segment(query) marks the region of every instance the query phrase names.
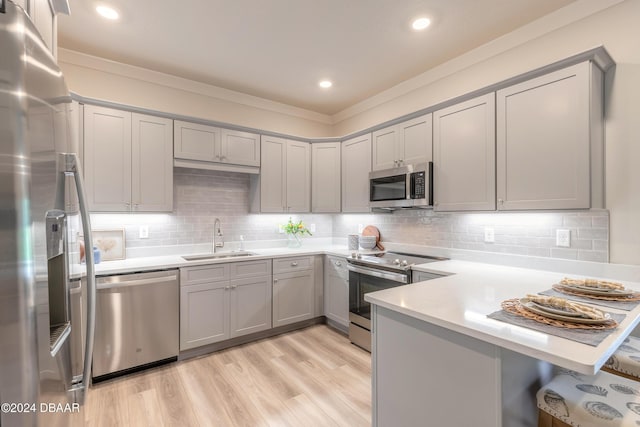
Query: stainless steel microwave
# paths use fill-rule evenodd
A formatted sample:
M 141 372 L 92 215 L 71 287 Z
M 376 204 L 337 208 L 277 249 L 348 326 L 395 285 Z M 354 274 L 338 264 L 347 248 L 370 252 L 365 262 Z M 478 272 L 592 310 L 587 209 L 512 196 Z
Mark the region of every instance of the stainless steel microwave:
M 433 162 L 429 162 L 389 169 L 370 172 L 369 176 L 370 190 L 369 199 L 371 208 L 386 209 L 392 210 L 406 208 L 424 208 L 433 207 Z

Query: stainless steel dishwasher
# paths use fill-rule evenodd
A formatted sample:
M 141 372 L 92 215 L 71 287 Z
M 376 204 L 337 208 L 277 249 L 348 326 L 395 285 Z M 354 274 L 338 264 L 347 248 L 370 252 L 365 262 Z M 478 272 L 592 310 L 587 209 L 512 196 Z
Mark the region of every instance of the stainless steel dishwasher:
M 170 270 L 101 277 L 97 278 L 97 301 L 95 343 L 93 357 L 93 376 L 96 381 L 143 368 L 177 359 L 179 348 L 179 289 L 178 270 Z

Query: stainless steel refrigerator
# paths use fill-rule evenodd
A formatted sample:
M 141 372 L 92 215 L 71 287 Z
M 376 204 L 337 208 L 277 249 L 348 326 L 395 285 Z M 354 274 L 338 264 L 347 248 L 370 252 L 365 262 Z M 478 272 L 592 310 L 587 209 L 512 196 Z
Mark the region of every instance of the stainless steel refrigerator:
M 74 181 L 86 247 L 92 248 L 90 227 L 77 155 L 68 152 L 72 128 L 69 115 L 71 99 L 61 71 L 33 25 L 22 9 L 10 1 L 0 0 L 0 404 L 0 426 L 67 426 L 82 423 L 82 406 L 91 376 L 91 366 L 95 317 L 95 282 L 92 251 L 86 250 L 86 315 L 72 317 L 71 294 L 65 201 L 69 196 L 67 181 Z M 76 334 L 83 322 L 86 328 L 82 373 L 74 376 L 71 358 L 72 351 L 71 336 Z

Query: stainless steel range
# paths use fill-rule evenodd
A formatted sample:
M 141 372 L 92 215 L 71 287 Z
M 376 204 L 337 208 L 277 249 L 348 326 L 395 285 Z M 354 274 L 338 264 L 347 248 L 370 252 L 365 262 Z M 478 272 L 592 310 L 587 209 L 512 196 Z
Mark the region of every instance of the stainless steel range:
M 365 255 L 353 254 L 348 258 L 349 280 L 349 337 L 351 342 L 371 352 L 371 321 L 370 304 L 364 300 L 364 294 L 412 283 L 412 266 L 437 261 L 448 260 L 446 258 L 388 252 L 374 255 Z

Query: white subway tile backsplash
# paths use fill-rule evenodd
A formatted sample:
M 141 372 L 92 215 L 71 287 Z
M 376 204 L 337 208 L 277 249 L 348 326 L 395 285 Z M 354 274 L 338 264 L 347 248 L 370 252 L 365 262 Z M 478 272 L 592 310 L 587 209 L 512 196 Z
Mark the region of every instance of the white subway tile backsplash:
M 278 232 L 278 224 L 285 224 L 290 216 L 316 226 L 314 237 L 304 237 L 309 242 L 343 241 L 348 234 L 357 233 L 359 224 L 376 226 L 380 229 L 383 243 L 388 242 L 532 256 L 607 262 L 609 253 L 609 215 L 607 210 L 564 212 L 520 212 L 442 213 L 425 210 L 398 211 L 392 214 L 257 214 L 249 213 L 249 176 L 245 174 L 178 168 L 174 170 L 174 212 L 169 214 L 92 214 L 93 227 L 97 229 L 124 228 L 126 233 L 127 256 L 142 256 L 146 254 L 204 252 L 209 251 L 213 233 L 214 218 L 220 218 L 225 242 L 225 249 L 238 249 L 240 234 L 252 248 L 286 245 L 286 235 Z M 571 229 L 571 248 L 558 248 L 555 244 L 555 235 L 558 228 Z M 484 243 L 484 229 L 487 225 L 495 229 L 495 243 Z M 139 228 L 142 224 L 149 226 L 149 239 L 139 239 Z

